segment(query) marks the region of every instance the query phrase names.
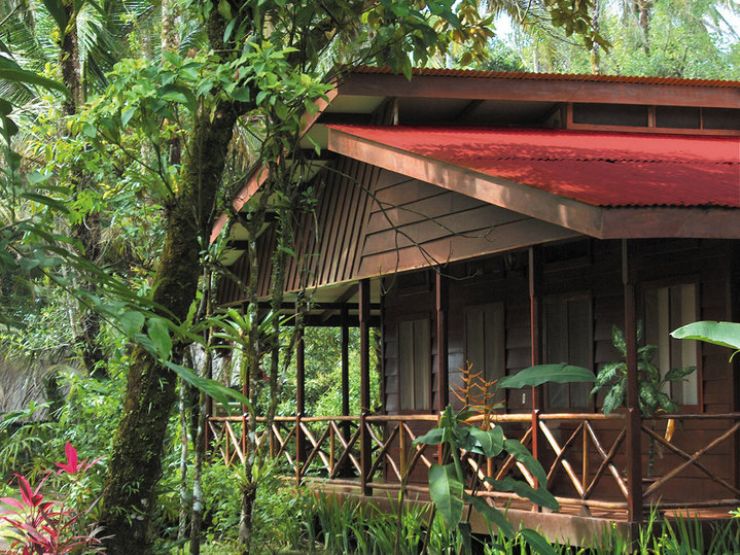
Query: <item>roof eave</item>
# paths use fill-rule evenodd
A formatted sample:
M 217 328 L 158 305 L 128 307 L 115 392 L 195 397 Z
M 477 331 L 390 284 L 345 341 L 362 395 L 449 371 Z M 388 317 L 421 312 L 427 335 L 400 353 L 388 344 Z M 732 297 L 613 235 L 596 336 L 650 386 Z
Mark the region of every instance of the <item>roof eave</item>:
M 740 210 L 723 208 L 658 207 L 628 208 L 595 206 L 505 179 L 484 174 L 446 162 L 413 153 L 338 130 L 330 127 L 328 142 L 329 151 L 486 202 L 598 239 L 675 237 L 680 238 L 723 238 L 740 239 Z

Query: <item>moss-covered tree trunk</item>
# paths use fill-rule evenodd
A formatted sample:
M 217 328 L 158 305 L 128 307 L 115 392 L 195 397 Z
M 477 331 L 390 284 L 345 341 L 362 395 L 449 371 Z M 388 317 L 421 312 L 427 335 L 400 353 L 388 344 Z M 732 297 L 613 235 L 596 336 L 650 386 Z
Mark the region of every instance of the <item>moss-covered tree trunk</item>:
M 147 554 L 150 550 L 148 531 L 151 510 L 155 499 L 155 487 L 161 473 L 161 460 L 168 419 L 176 397 L 174 374 L 156 361 L 144 349 L 136 348 L 132 354 L 122 420 L 117 433 L 104 490 L 102 522 L 106 535 L 112 536 L 105 542 L 109 554 Z M 236 104 L 222 103 L 216 110 L 212 122 L 207 111 L 199 116 L 190 143 L 190 157 L 184 161 L 179 194 L 167 209 L 165 244 L 156 273 L 154 301 L 172 314 L 176 320 L 184 319 L 194 299 L 201 270 L 199 256 L 202 245 L 201 240 L 208 237 L 217 192 L 224 168 L 226 153 L 239 112 Z

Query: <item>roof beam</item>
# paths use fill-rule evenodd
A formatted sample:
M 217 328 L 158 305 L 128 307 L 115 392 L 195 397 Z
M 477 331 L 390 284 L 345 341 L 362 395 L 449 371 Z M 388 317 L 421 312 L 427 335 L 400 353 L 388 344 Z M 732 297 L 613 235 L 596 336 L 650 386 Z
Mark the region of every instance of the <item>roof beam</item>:
M 560 79 L 528 78 L 524 76 L 517 78 L 485 77 L 460 75 L 446 76 L 415 75 L 410 81 L 401 75 L 352 73 L 338 87 L 340 95 L 415 97 L 427 98 L 536 101 L 551 102 L 570 102 L 665 105 L 670 106 L 694 106 L 728 108 L 737 108 L 740 97 L 740 90 L 732 87 L 708 87 L 674 84 L 669 85 L 639 82 L 629 83 L 610 81 L 603 82 Z
M 330 128 L 328 149 L 333 152 L 450 190 L 507 209 L 598 239 L 671 237 L 698 238 L 740 238 L 740 210 L 726 208 L 695 208 L 685 207 L 603 208 L 560 196 L 506 179 L 490 176 L 446 162 L 426 157 Z
M 646 208 L 613 208 L 603 209 L 603 238 L 659 238 L 672 237 L 714 239 L 740 239 L 740 210 L 728 208 L 653 207 Z
M 542 221 L 558 225 L 592 237 L 601 238 L 601 209 L 574 200 L 556 196 L 540 190 L 505 179 L 492 177 L 448 163 L 432 159 L 362 138 L 334 129 L 329 129 L 328 147 L 330 151 L 447 189 L 479 200 L 524 214 Z

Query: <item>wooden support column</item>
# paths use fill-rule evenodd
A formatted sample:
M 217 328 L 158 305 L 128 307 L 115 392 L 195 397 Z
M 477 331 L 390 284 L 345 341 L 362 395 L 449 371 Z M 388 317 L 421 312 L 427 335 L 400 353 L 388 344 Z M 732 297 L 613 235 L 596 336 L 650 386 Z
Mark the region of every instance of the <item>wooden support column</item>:
M 530 307 L 530 342 L 531 346 L 530 361 L 531 367 L 542 363 L 541 348 L 541 303 L 540 292 L 542 277 L 542 269 L 540 251 L 531 246 L 528 251 L 528 276 Z M 535 460 L 540 460 L 539 447 L 539 417 L 542 404 L 540 392 L 537 387 L 532 387 L 530 392 L 531 398 L 531 427 L 532 433 L 531 438 L 532 454 Z M 535 505 L 532 510 L 540 511 L 542 507 Z M 535 477 L 535 488 L 540 485 Z
M 303 328 L 299 325 L 296 331 L 296 337 L 295 341 L 296 349 L 296 430 L 295 434 L 296 444 L 296 481 L 299 486 L 302 478 L 302 468 L 304 460 L 304 455 L 305 439 L 301 429 L 301 422 L 302 418 L 305 414 L 305 350 L 303 332 Z
M 366 417 L 370 409 L 370 366 L 369 351 L 370 347 L 369 328 L 370 306 L 370 287 L 369 280 L 365 279 L 360 281 L 358 286 L 359 300 L 360 361 L 360 410 L 361 414 L 360 427 L 361 486 L 363 495 L 371 495 L 371 490 L 367 485 L 369 477 L 368 472 L 371 466 L 371 439 L 367 429 Z
M 530 361 L 531 367 L 542 363 L 541 328 L 541 292 L 542 272 L 541 251 L 531 246 L 528 250 L 528 275 L 530 310 L 530 342 L 531 346 Z M 531 387 L 531 400 L 532 454 L 535 459 L 539 461 L 539 417 L 542 406 L 541 391 L 536 387 Z M 535 487 L 539 486 L 535 478 Z
M 437 357 L 436 362 L 437 384 L 436 410 L 442 412 L 449 402 L 448 334 L 448 280 L 439 270 L 435 272 L 435 325 L 436 331 L 435 336 Z
M 448 280 L 442 275 L 440 267 L 435 273 L 435 336 L 437 357 L 436 362 L 437 384 L 437 394 L 435 407 L 439 416 L 449 403 L 448 332 L 447 324 L 448 310 Z M 437 458 L 439 463 L 443 464 L 444 452 L 444 446 L 440 444 L 437 448 Z
M 634 532 L 641 522 L 643 509 L 642 486 L 641 416 L 639 406 L 639 379 L 637 363 L 637 333 L 636 300 L 634 276 L 629 263 L 629 246 L 627 240 L 622 239 L 622 277 L 624 288 L 625 329 L 627 373 L 626 418 L 627 462 L 628 490 L 628 516 Z

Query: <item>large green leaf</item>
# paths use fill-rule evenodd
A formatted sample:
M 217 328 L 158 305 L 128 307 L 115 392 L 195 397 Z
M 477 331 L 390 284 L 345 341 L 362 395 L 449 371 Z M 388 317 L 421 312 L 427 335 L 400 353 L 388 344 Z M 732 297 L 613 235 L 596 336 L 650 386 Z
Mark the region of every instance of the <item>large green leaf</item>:
M 553 495 L 547 489 L 540 487 L 537 489 L 532 488 L 528 483 L 506 476 L 503 480 L 498 480 L 491 478 L 486 478 L 486 481 L 490 483 L 499 491 L 515 493 L 521 497 L 528 499 L 538 505 L 549 508 L 554 511 L 559 510 L 559 504 Z
M 48 89 L 54 89 L 67 94 L 67 90 L 65 86 L 56 81 L 44 77 L 39 75 L 34 72 L 21 68 L 16 62 L 6 57 L 0 56 L 0 79 L 22 84 L 39 86 Z
M 538 481 L 541 485 L 547 483 L 546 473 L 541 465 L 532 455 L 528 449 L 521 444 L 518 440 L 510 439 L 506 439 L 504 442 L 504 446 L 505 450 L 528 469 Z
M 691 374 L 696 371 L 696 366 L 690 366 L 688 367 L 678 368 L 674 368 L 668 371 L 665 375 L 663 379 L 667 382 L 683 380 L 687 376 Z
M 470 427 L 470 437 L 473 441 L 473 445 L 469 449 L 473 452 L 482 454 L 487 457 L 494 457 L 502 452 L 504 444 L 504 437 L 502 429 L 499 426 L 489 430 L 484 430 L 474 427 Z
M 736 350 L 740 350 L 740 323 L 716 321 L 697 321 L 683 326 L 671 332 L 671 336 L 677 339 L 688 340 L 697 340 L 729 348 Z
M 147 327 L 147 333 L 148 337 L 160 358 L 165 359 L 169 358 L 172 350 L 172 341 L 166 319 L 158 317 L 153 317 L 148 320 Z
M 483 498 L 467 495 L 465 497 L 465 501 L 471 504 L 478 513 L 485 518 L 488 523 L 496 526 L 503 536 L 510 538 L 515 535 L 513 527 L 508 521 L 503 513 L 494 507 L 490 506 Z
M 168 361 L 164 361 L 165 366 L 174 372 L 187 383 L 211 397 L 226 407 L 232 399 L 246 406 L 250 405 L 249 400 L 238 391 L 227 387 L 216 381 L 202 377 L 197 374 L 191 369 L 181 365 Z
M 624 401 L 626 386 L 626 380 L 622 379 L 614 384 L 604 397 L 603 405 L 602 409 L 604 414 L 608 415 L 623 405 Z
M 557 555 L 558 552 L 553 548 L 547 540 L 538 533 L 533 530 L 524 528 L 520 531 L 522 535 L 531 549 L 531 552 L 540 555 Z
M 441 465 L 435 464 L 430 468 L 429 475 L 429 488 L 430 496 L 440 514 L 448 527 L 452 528 L 456 527 L 462 518 L 463 506 L 463 496 L 464 488 L 462 483 L 458 478 L 453 464 Z
M 513 375 L 502 378 L 498 383 L 498 387 L 518 389 L 526 387 L 535 387 L 547 383 L 563 383 L 586 382 L 593 382 L 596 378 L 592 371 L 585 368 L 562 363 L 560 364 L 548 364 L 533 366 L 525 369 Z
M 416 438 L 413 442 L 414 445 L 424 444 L 429 445 L 437 445 L 445 441 L 444 434 L 445 436 L 445 430 L 442 428 L 434 428 L 425 434 Z

